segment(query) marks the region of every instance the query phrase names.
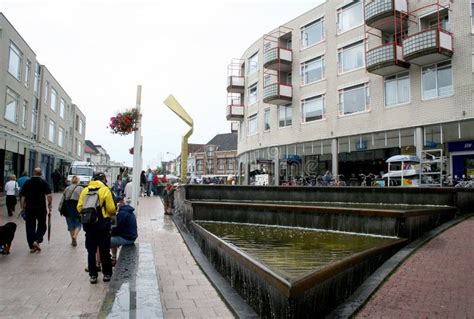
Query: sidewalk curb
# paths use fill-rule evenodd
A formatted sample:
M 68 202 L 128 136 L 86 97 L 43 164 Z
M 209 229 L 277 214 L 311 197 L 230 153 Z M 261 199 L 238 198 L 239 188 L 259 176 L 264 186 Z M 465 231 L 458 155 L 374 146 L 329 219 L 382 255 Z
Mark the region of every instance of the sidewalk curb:
M 209 280 L 212 285 L 217 291 L 232 313 L 239 318 L 259 318 L 255 312 L 229 284 L 225 279 L 209 262 L 191 235 L 178 218 L 177 218 L 175 213 L 172 219 L 184 241 L 192 256 L 204 274 Z
M 375 272 L 368 278 L 364 282 L 347 300 L 328 315 L 328 318 L 348 318 L 355 317 L 357 313 L 367 302 L 371 297 L 394 272 L 414 253 L 428 242 L 450 228 L 474 216 L 474 212 L 470 214 L 463 215 L 452 220 L 428 232 L 421 237 L 407 245 L 388 260 Z

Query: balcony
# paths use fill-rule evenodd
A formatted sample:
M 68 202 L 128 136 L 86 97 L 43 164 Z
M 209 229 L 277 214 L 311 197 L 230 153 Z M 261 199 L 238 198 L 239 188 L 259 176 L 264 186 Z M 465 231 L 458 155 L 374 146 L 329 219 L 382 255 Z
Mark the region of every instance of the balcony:
M 244 117 L 244 106 L 242 105 L 238 105 L 230 104 L 232 105 L 228 105 L 227 108 L 226 117 L 228 121 L 241 121 Z
M 397 24 L 402 24 L 404 29 L 406 30 L 408 21 L 408 17 L 407 15 L 408 9 L 407 0 L 375 0 L 365 5 L 365 23 L 369 26 L 380 30 L 389 33 L 394 33 L 395 29 L 395 25 L 394 20 L 395 18 Z
M 274 83 L 264 87 L 263 98 L 263 102 L 266 103 L 278 105 L 286 104 L 292 101 L 292 86 L 290 85 L 278 83 Z
M 402 59 L 402 47 L 393 43 L 383 45 L 367 51 L 367 71 L 371 73 L 383 76 L 394 74 L 400 72 L 409 68 L 410 64 L 406 62 Z
M 228 79 L 227 87 L 227 91 L 230 93 L 244 93 L 245 89 L 245 84 L 244 77 L 242 76 L 229 76 Z
M 403 40 L 403 52 L 404 60 L 408 62 L 422 66 L 442 61 L 452 57 L 453 53 L 453 39 L 452 34 L 446 31 L 434 29 L 435 30 L 427 30 L 414 34 Z
M 238 132 L 239 124 L 239 122 L 231 122 L 231 132 L 234 133 Z
M 280 71 L 291 71 L 292 67 L 292 50 L 284 48 L 279 47 L 275 47 L 268 50 L 264 53 L 264 68 Z

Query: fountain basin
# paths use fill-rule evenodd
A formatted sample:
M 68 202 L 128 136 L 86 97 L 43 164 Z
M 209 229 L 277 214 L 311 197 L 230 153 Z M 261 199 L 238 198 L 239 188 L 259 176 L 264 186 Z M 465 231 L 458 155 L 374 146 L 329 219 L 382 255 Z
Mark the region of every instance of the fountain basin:
M 346 298 L 376 269 L 406 243 L 406 239 L 393 238 L 387 239 L 377 239 L 378 244 L 371 248 L 362 247 L 363 251 L 342 255 L 340 260 L 334 260 L 319 266 L 315 266 L 313 270 L 288 275 L 288 273 L 269 266 L 260 259 L 248 253 L 204 228 L 201 221 L 191 222 L 193 236 L 203 252 L 218 271 L 229 280 L 233 288 L 238 291 L 262 318 L 305 318 L 323 316 Z M 362 236 L 353 234 L 345 236 Z M 298 228 L 298 232 L 304 231 Z

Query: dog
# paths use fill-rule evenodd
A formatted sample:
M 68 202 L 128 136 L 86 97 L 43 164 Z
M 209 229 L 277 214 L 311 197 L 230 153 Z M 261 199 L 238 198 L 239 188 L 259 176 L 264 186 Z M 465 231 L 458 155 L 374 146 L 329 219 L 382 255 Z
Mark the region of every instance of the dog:
M 11 244 L 14 238 L 15 233 L 17 226 L 14 222 L 9 222 L 4 225 L 0 227 L 0 247 L 3 248 L 1 252 L 1 254 L 5 255 L 10 253 Z

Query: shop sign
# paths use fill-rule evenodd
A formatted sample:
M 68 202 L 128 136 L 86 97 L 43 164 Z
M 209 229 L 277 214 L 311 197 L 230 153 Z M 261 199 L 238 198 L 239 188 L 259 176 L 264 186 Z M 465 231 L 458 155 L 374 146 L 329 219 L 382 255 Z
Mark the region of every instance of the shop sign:
M 474 141 L 465 141 L 463 142 L 456 142 L 448 143 L 448 148 L 449 152 L 455 152 L 470 151 L 474 151 Z
M 437 143 L 432 141 L 425 141 L 425 145 L 424 146 L 425 148 L 429 148 L 433 149 L 437 147 Z
M 261 159 L 257 159 L 256 162 L 258 164 L 273 164 L 273 161 L 271 160 Z

